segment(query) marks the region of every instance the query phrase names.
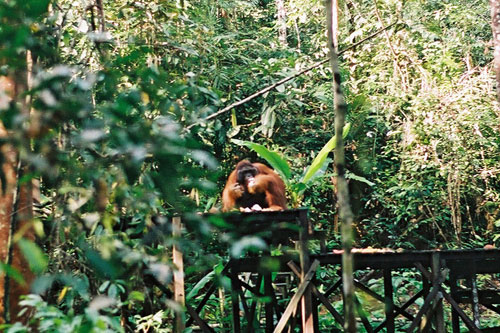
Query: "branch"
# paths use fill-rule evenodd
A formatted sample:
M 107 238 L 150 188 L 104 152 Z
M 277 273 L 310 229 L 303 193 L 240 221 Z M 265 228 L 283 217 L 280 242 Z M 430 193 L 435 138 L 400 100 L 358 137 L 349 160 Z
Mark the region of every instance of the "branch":
M 307 68 L 291 76 L 285 78 L 255 93 L 241 100 L 229 105 L 205 118 L 198 121 L 186 127 L 186 131 L 190 129 L 203 121 L 207 121 L 216 117 L 226 112 L 251 100 L 264 94 L 280 85 L 285 83 L 299 76 L 328 62 L 329 62 L 329 58 L 314 64 Z M 378 30 L 373 34 L 350 46 L 343 50 L 338 53 L 339 56 L 348 51 L 358 46 L 368 40 L 371 39 L 379 34 L 397 24 L 397 20 L 391 24 L 385 27 Z

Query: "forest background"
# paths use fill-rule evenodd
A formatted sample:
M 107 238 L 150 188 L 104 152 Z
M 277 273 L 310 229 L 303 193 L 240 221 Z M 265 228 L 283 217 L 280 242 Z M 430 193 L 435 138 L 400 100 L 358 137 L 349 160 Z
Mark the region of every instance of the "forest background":
M 19 311 L 15 303 L 19 293 L 33 292 L 23 303 L 37 308 L 28 315 L 40 326 L 67 332 L 68 328 L 124 330 L 168 330 L 173 312 L 178 307 L 149 280 L 169 284 L 173 272 L 169 248 L 175 243 L 186 252 L 188 292 L 198 278 L 212 271 L 219 273 L 228 247 L 235 256 L 261 244 L 258 239 L 235 240 L 216 237 L 217 223 L 195 214 L 217 206 L 225 179 L 237 161 L 245 157 L 257 162 L 260 157 L 233 139 L 257 142 L 285 158 L 292 169 L 290 184 L 296 184 L 333 133 L 334 116 L 331 72 L 327 62 L 245 103 L 206 121 L 215 112 L 327 58 L 324 5 L 320 0 L 79 1 L 13 0 L 0 3 L 0 67 L 3 91 L 0 97 L 1 228 L 0 239 L 3 272 L 12 290 L 1 290 L 3 319 L 14 320 Z M 346 151 L 351 202 L 355 218 L 355 246 L 413 249 L 474 248 L 500 243 L 499 115 L 493 67 L 493 44 L 489 1 L 483 0 L 365 0 L 361 1 L 339 0 L 338 41 L 342 74 L 349 109 Z M 308 207 L 315 228 L 327 231 L 328 249 L 340 248 L 333 167 L 329 163 L 293 203 Z M 169 216 L 183 213 L 187 235 L 181 239 L 170 237 L 169 224 L 153 218 L 159 215 Z M 18 322 L 9 332 L 27 330 Z M 297 188 L 290 187 L 288 195 L 292 198 Z M 385 30 L 363 41 L 379 29 Z

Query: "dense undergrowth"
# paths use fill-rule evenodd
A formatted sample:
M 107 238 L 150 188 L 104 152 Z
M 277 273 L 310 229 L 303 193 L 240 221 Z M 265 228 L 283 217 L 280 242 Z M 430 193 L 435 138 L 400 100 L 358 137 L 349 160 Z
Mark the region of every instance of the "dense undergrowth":
M 327 63 L 210 121 L 202 120 L 215 111 L 326 58 L 323 5 L 319 0 L 286 0 L 288 37 L 286 46 L 278 42 L 275 2 L 268 0 L 236 1 L 105 1 L 103 11 L 85 1 L 49 1 L 26 0 L 0 3 L 0 69 L 3 75 L 26 74 L 26 50 L 34 61 L 32 84 L 17 96 L 17 103 L 1 104 L 0 118 L 11 135 L 0 142 L 12 144 L 29 170 L 20 181 L 41 180 L 40 202 L 33 224 L 37 229 L 42 268 L 25 303 L 37 308 L 34 319 L 41 331 L 168 331 L 175 306 L 168 293 L 157 286 L 171 283 L 173 267 L 169 258 L 172 244 L 179 244 L 188 255 L 186 259 L 188 288 L 210 271 L 221 272 L 229 240 L 218 236 L 214 223 L 195 214 L 217 206 L 225 179 L 237 161 L 243 158 L 258 160 L 260 156 L 230 140 L 237 139 L 261 143 L 287 160 L 293 172 L 291 182 L 296 182 L 333 133 L 331 75 Z M 499 116 L 491 64 L 493 56 L 488 2 L 484 0 L 408 1 L 382 0 L 374 1 L 340 1 L 339 49 L 344 50 L 372 33 L 396 21 L 394 26 L 342 54 L 341 62 L 352 127 L 347 138 L 348 175 L 356 224 L 356 246 L 414 249 L 447 248 L 471 248 L 500 243 Z M 315 228 L 327 231 L 329 249 L 340 247 L 332 165 L 305 191 L 301 205 L 309 207 Z M 155 216 L 184 213 L 188 236 L 182 239 L 170 237 L 170 224 Z M 28 96 L 32 113 L 23 113 L 22 102 Z M 19 323 L 10 332 L 23 331 Z

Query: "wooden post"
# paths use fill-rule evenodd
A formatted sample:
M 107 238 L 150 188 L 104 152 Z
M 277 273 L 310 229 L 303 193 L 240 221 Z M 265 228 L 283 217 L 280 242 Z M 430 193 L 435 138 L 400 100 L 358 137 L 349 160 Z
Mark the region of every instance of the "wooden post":
M 300 226 L 299 235 L 299 251 L 301 270 L 301 274 L 300 279 L 301 283 L 304 282 L 306 272 L 308 272 L 310 266 L 310 262 L 308 250 L 308 236 L 310 229 L 309 221 L 307 215 L 307 211 L 300 211 L 299 216 L 299 222 Z M 304 293 L 301 303 L 302 332 L 307 333 L 314 333 L 314 319 L 312 313 L 312 299 L 311 288 L 308 287 Z
M 454 296 L 458 289 L 458 280 L 454 269 L 450 269 L 450 291 L 452 296 Z M 458 313 L 454 307 L 452 307 L 452 332 L 455 333 L 460 333 L 460 321 Z
M 310 267 L 309 271 L 305 275 L 303 281 L 299 285 L 295 294 L 290 301 L 282 316 L 273 332 L 276 333 L 281 333 L 284 329 L 291 316 L 301 299 L 303 299 L 304 294 L 310 287 L 311 280 L 313 279 L 317 269 L 320 263 L 318 260 L 315 260 Z M 302 274 L 305 272 L 301 272 Z M 301 332 L 305 332 L 304 330 Z
M 395 333 L 394 312 L 393 289 L 392 282 L 392 278 L 391 271 L 389 268 L 385 268 L 383 273 L 384 275 L 384 295 L 385 303 L 386 325 L 386 333 Z
M 265 272 L 264 274 L 263 272 L 264 288 L 264 295 L 270 299 L 265 303 L 265 309 L 266 327 L 265 331 L 266 333 L 273 332 L 274 327 L 273 310 L 273 305 L 271 300 L 273 296 L 272 295 L 272 276 L 271 272 Z
M 173 262 L 176 268 L 173 275 L 174 289 L 174 300 L 178 303 L 183 307 L 185 307 L 185 294 L 184 279 L 183 258 L 182 251 L 178 247 L 174 241 L 173 252 Z M 181 237 L 182 226 L 180 217 L 177 216 L 172 218 L 172 229 L 173 237 L 177 238 Z M 174 332 L 179 333 L 183 332 L 185 328 L 185 322 L 183 314 L 178 313 L 175 315 Z
M 240 313 L 239 300 L 238 290 L 239 290 L 238 276 L 238 272 L 235 271 L 233 267 L 232 266 L 230 275 L 231 279 L 231 294 L 232 306 L 233 328 L 233 332 L 236 333 L 240 333 L 241 331 L 241 327 L 239 313 Z
M 479 301 L 477 285 L 476 277 L 474 272 L 470 279 L 471 290 L 472 296 L 472 307 L 474 320 L 474 324 L 478 327 L 480 327 L 480 320 L 479 305 Z
M 443 296 L 441 292 L 438 292 L 435 302 L 436 302 L 435 309 L 435 317 L 436 333 L 444 333 L 445 331 L 444 313 L 443 304 Z M 433 280 L 437 280 L 439 278 L 440 274 L 441 267 L 440 256 L 438 252 L 434 252 L 432 256 L 432 270 Z

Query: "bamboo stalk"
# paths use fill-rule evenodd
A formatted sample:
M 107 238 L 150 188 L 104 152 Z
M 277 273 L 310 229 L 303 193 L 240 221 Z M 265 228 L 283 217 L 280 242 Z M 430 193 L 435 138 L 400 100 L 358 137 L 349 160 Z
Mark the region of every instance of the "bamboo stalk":
M 351 251 L 353 239 L 352 233 L 353 215 L 349 201 L 349 194 L 347 182 L 345 176 L 345 158 L 343 137 L 342 134 L 347 110 L 347 106 L 341 86 L 341 78 L 339 68 L 338 57 L 334 43 L 332 24 L 332 0 L 326 0 L 327 37 L 330 59 L 330 64 L 334 78 L 333 83 L 335 118 L 335 122 L 336 144 L 334 162 L 337 175 L 337 195 L 341 224 L 342 246 L 343 250 L 342 259 L 342 274 L 344 298 L 345 317 L 344 328 L 345 332 L 352 333 L 356 332 L 354 283 L 353 274 L 353 255 Z

